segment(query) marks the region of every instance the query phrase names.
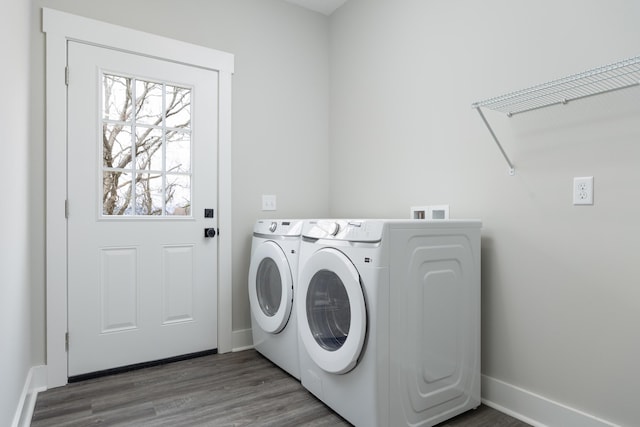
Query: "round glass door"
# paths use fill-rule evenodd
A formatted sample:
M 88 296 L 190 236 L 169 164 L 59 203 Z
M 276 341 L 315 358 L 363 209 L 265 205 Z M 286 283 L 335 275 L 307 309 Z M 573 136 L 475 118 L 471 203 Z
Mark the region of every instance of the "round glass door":
M 256 282 L 255 286 L 257 294 L 257 300 L 260 308 L 265 315 L 269 317 L 276 315 L 281 304 L 282 292 L 282 277 L 276 263 L 273 259 L 268 257 L 261 260 L 258 266 L 255 278 Z
M 249 274 L 249 296 L 252 315 L 262 330 L 271 333 L 277 333 L 284 329 L 290 317 L 293 300 L 293 281 L 290 267 L 284 251 L 275 243 L 271 241 L 266 241 L 257 247 L 251 259 Z
M 318 366 L 327 372 L 339 374 L 346 373 L 355 367 L 363 346 L 366 330 L 366 309 L 358 272 L 349 259 L 339 251 L 326 248 L 314 253 L 304 266 L 300 277 L 298 299 L 299 330 L 302 342 L 309 355 Z
M 316 272 L 309 282 L 306 298 L 306 310 L 308 318 L 309 327 L 317 344 L 327 351 L 336 351 L 343 346 L 349 334 L 351 319 L 351 311 L 347 292 L 341 279 L 335 272 L 323 269 Z

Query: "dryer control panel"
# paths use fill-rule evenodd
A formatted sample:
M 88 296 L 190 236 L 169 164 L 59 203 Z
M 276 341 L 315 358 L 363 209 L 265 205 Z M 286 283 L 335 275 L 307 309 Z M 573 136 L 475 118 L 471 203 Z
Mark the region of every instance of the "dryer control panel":
M 382 238 L 382 234 L 384 225 L 384 221 L 368 220 L 323 219 L 319 220 L 308 221 L 303 228 L 302 236 L 315 239 L 326 239 L 347 241 L 354 242 L 365 242 L 370 243 L 379 242 Z

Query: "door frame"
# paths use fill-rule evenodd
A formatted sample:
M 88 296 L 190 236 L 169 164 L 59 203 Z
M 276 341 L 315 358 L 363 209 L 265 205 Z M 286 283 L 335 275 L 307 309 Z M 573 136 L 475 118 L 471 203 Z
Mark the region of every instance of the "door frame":
M 67 90 L 66 81 L 67 45 L 69 40 L 217 71 L 219 75 L 218 201 L 218 225 L 223 231 L 218 237 L 218 352 L 223 353 L 232 351 L 232 284 L 231 245 L 232 239 L 231 208 L 231 82 L 234 69 L 234 56 L 228 53 L 172 39 L 47 8 L 42 8 L 42 30 L 46 35 L 46 212 L 46 350 L 47 388 L 66 385 L 68 376 L 66 343 L 67 323 L 67 188 Z

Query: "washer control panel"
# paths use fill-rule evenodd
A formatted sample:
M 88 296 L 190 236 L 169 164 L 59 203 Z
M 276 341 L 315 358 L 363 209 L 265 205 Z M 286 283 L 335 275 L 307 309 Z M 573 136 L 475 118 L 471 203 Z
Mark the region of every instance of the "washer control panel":
M 254 226 L 254 235 L 267 236 L 300 236 L 302 230 L 303 222 L 302 220 L 258 220 Z

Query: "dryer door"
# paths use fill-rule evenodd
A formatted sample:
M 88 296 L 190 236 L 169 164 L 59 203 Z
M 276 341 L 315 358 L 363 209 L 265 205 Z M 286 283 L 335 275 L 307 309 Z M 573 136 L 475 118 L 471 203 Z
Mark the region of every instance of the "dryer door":
M 297 305 L 298 309 L 300 338 L 311 359 L 322 369 L 329 373 L 342 374 L 354 368 L 362 350 L 367 330 L 365 301 L 358 272 L 353 264 L 343 253 L 331 248 L 324 248 L 313 254 L 303 266 L 298 284 Z
M 265 241 L 257 247 L 251 259 L 249 275 L 249 294 L 251 310 L 256 321 L 262 330 L 269 333 L 278 333 L 285 327 L 291 314 L 293 299 L 293 280 L 290 266 L 284 252 L 281 247 L 272 241 Z

